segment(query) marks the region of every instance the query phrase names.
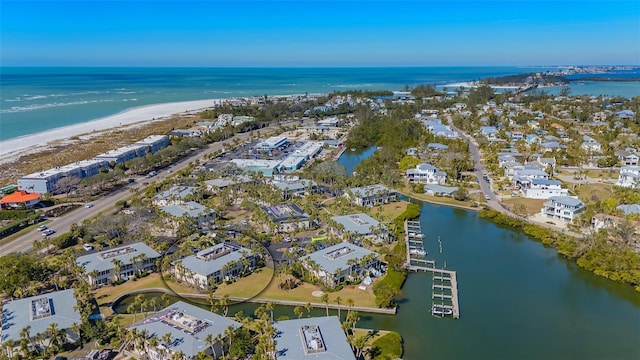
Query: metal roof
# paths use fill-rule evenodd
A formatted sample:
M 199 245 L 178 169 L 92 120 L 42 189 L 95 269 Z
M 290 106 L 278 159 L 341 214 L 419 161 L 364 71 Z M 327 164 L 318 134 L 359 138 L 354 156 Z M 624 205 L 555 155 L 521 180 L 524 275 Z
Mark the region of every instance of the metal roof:
M 329 273 L 333 274 L 339 269 L 345 269 L 349 268 L 348 262 L 352 259 L 360 259 L 365 256 L 371 254 L 378 255 L 377 253 L 348 242 L 343 242 L 315 252 L 303 258 L 303 260 L 310 260 L 318 264 L 321 268 Z
M 355 356 L 348 343 L 344 332 L 337 316 L 330 316 L 328 317 L 322 317 L 295 319 L 276 322 L 274 326 L 276 330 L 276 355 L 278 359 L 285 359 L 296 360 L 303 359 L 326 360 L 356 360 Z M 314 332 L 304 331 L 305 328 L 312 328 Z M 312 336 L 308 336 L 311 332 Z
M 99 272 L 109 270 L 114 268 L 113 259 L 117 259 L 123 262 L 124 265 L 130 264 L 132 258 L 141 254 L 145 254 L 148 259 L 156 258 L 160 256 L 160 254 L 142 242 L 135 243 L 78 257 L 76 261 L 77 264 L 84 267 L 86 273 L 90 273 L 95 270 Z
M 379 222 L 368 215 L 363 213 L 359 213 L 347 215 L 335 216 L 330 219 L 344 226 L 344 231 L 355 233 L 361 235 L 367 235 L 371 234 L 376 227 L 380 224 Z
M 68 289 L 50 293 L 38 295 L 9 302 L 3 305 L 2 314 L 2 329 L 1 342 L 3 343 L 9 340 L 20 341 L 20 333 L 23 328 L 30 326 L 30 333 L 32 337 L 39 333 L 44 334 L 48 326 L 53 323 L 57 324 L 59 329 L 67 329 L 74 323 L 80 324 L 81 318 L 79 311 L 75 310 L 76 300 L 73 293 L 74 289 Z
M 249 256 L 253 254 L 252 250 L 239 246 L 221 243 L 198 252 L 197 254 L 188 256 L 178 261 L 181 261 L 184 268 L 197 274 L 207 277 L 222 269 L 223 266 L 233 261 L 238 261 L 244 256 L 243 253 Z M 218 252 L 221 256 L 208 256 L 216 252 Z

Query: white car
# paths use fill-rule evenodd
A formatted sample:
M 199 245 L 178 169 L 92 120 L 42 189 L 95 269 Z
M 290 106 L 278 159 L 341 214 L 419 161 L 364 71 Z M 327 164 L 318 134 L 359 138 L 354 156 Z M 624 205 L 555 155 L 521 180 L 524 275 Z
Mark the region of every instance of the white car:
M 46 236 L 44 237 L 51 235 L 55 233 L 55 230 L 51 229 L 48 229 L 43 232 L 43 236 Z
M 94 249 L 94 247 L 92 245 L 88 244 L 84 243 L 86 244 L 83 244 L 83 249 L 86 251 L 90 251 Z
M 491 199 L 490 195 L 486 194 L 485 197 L 486 200 L 491 200 Z
M 89 203 L 85 205 L 85 208 L 92 208 L 94 205 L 91 203 Z
M 42 225 L 38 227 L 37 230 L 39 231 L 43 231 L 49 228 L 46 225 Z

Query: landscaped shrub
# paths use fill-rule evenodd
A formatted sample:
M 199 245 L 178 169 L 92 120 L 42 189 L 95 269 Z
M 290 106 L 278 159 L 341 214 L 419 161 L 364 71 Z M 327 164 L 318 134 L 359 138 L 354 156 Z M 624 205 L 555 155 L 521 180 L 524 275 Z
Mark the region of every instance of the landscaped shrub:
M 372 344 L 372 351 L 375 355 L 373 359 L 376 360 L 393 360 L 397 359 L 401 357 L 403 353 L 402 342 L 402 338 L 399 333 L 392 331 L 375 340 Z

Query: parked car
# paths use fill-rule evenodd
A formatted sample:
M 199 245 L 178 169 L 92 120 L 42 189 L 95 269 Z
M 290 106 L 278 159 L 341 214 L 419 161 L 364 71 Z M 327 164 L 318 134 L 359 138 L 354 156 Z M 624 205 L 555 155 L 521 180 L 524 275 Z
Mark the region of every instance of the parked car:
M 94 247 L 92 245 L 88 244 L 84 243 L 86 244 L 83 244 L 83 249 L 86 251 L 90 251 L 94 249 Z

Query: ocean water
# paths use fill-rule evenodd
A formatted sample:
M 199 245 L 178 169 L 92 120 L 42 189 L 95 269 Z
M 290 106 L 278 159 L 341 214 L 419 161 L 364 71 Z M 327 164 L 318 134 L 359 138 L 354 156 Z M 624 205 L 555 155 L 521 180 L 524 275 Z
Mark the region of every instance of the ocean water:
M 80 68 L 0 67 L 0 140 L 6 140 L 55 128 L 84 122 L 111 115 L 133 107 L 151 104 L 191 100 L 260 95 L 282 95 L 302 93 L 324 93 L 347 90 L 401 90 L 405 85 L 432 84 L 441 85 L 511 74 L 548 70 L 544 68 L 508 67 L 338 68 Z M 598 88 L 603 88 L 610 94 L 628 97 L 640 95 L 637 83 L 617 83 L 611 88 L 606 88 L 605 83 L 599 83 L 586 90 L 590 93 L 599 94 Z

